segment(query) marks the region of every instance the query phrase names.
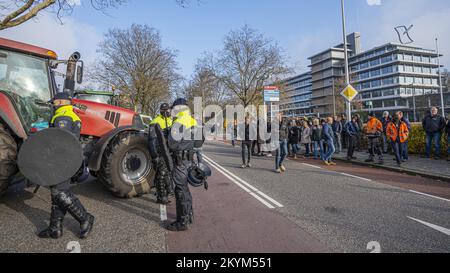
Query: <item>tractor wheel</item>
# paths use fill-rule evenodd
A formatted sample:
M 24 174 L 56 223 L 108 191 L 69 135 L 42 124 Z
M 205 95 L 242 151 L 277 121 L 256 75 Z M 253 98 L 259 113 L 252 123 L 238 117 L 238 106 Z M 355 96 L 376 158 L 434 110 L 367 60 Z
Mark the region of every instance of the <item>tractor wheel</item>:
M 98 173 L 99 180 L 116 196 L 123 198 L 131 198 L 149 193 L 153 185 L 153 181 L 155 176 L 155 171 L 153 167 L 148 149 L 147 138 L 141 135 L 137 132 L 125 132 L 120 134 L 114 139 L 111 142 L 106 149 L 103 156 L 100 170 Z
M 0 195 L 2 195 L 6 190 L 12 178 L 17 172 L 17 167 L 16 163 L 17 159 L 17 145 L 15 141 L 1 123 L 0 125 Z

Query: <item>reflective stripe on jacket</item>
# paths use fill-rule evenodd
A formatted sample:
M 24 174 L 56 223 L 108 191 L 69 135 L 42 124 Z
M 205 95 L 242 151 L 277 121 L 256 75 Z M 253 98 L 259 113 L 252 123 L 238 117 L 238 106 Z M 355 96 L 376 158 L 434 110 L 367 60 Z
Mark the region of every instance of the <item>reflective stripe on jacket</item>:
M 400 126 L 398 128 L 397 126 L 394 122 L 390 122 L 387 127 L 386 131 L 386 135 L 393 141 L 396 142 L 398 137 L 400 141 L 400 143 L 403 143 L 407 141 L 409 136 L 409 131 L 407 126 L 405 122 L 400 122 Z

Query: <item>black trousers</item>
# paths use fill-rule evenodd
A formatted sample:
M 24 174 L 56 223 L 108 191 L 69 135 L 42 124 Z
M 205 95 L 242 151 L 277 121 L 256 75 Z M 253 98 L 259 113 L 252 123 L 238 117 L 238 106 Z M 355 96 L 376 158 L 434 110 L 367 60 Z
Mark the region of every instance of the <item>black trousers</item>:
M 251 150 L 252 142 L 250 141 L 242 141 L 242 161 L 244 165 L 249 164 L 251 159 L 252 149 Z M 247 164 L 246 161 L 246 149 L 247 151 Z
M 261 152 L 261 143 L 260 145 L 259 141 L 252 141 L 252 145 L 251 150 L 253 154 L 260 154 Z M 257 152 L 255 152 L 255 148 L 257 148 Z
M 352 158 L 354 154 L 355 146 L 356 146 L 357 136 L 348 136 L 347 134 L 346 138 L 348 141 L 348 151 L 347 156 L 348 158 Z
M 193 219 L 193 213 L 192 196 L 189 189 L 188 178 L 188 167 L 191 163 L 188 161 L 180 161 L 175 164 L 172 176 L 175 188 L 176 208 L 176 218 L 178 223 L 186 225 Z

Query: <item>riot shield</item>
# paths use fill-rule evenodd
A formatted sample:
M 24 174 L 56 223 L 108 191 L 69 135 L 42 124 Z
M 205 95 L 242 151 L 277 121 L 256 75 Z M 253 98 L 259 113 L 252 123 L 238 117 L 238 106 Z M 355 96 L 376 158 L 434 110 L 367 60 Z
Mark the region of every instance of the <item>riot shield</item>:
M 50 128 L 41 131 L 30 136 L 23 144 L 20 149 L 18 156 L 18 167 L 23 175 L 34 184 L 47 187 L 57 185 L 70 179 L 76 174 L 82 165 L 83 161 L 83 152 L 82 147 L 79 141 L 73 134 L 66 130 L 55 128 Z

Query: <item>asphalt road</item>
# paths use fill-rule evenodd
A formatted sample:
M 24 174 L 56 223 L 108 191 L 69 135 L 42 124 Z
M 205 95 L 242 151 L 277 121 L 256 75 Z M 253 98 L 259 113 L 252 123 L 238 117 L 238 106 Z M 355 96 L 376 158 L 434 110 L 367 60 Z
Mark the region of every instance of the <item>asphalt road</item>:
M 160 252 L 233 252 L 283 252 L 350 252 L 367 253 L 372 251 L 391 252 L 450 252 L 450 184 L 423 178 L 346 164 L 340 164 L 336 167 L 326 167 L 313 160 L 286 161 L 287 172 L 281 175 L 273 172 L 274 158 L 253 158 L 251 169 L 241 169 L 240 148 L 234 148 L 227 144 L 214 142 L 205 145 L 204 150 L 207 163 L 213 168 L 213 176 L 209 180 L 209 191 L 200 188 L 192 189 L 194 201 L 195 223 L 189 231 L 180 233 L 166 232 L 162 226 L 166 219 L 175 219 L 174 203 L 165 208 L 154 203 L 155 199 L 153 194 L 130 200 L 117 199 L 108 194 L 96 180 L 76 188 L 75 192 L 86 206 L 96 217 L 96 226 L 90 238 L 80 241 L 75 235 L 78 229 L 77 224 L 70 216 L 66 216 L 64 237 L 59 240 L 44 240 L 37 238 L 36 233 L 47 226 L 49 216 L 50 198 L 48 190 L 42 189 L 35 195 L 22 184 L 15 185 L 0 200 L 0 252 L 68 252 L 72 250 L 84 252 L 136 252 L 141 253 Z

